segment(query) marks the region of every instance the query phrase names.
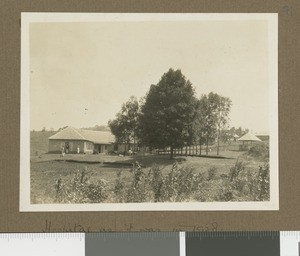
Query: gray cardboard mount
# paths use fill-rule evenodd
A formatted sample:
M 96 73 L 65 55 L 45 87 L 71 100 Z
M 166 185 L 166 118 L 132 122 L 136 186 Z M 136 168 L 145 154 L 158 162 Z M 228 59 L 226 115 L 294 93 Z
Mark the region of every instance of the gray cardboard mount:
M 300 92 L 299 88 L 300 74 L 299 58 L 300 52 L 300 1 L 278 0 L 225 0 L 191 0 L 187 1 L 151 0 L 144 1 L 130 0 L 117 0 L 107 1 L 103 0 L 41 1 L 15 1 L 1 0 L 0 5 L 0 41 L 1 45 L 0 96 L 0 132 L 1 136 L 0 159 L 0 232 L 54 232 L 73 231 L 77 232 L 122 231 L 176 231 L 183 230 L 187 231 L 248 230 L 300 230 L 300 184 L 299 129 L 300 125 L 299 104 Z M 186 13 L 278 13 L 279 17 L 279 145 L 280 211 L 225 212 L 221 211 L 215 212 L 210 211 L 202 212 L 44 212 L 20 213 L 19 209 L 20 111 L 20 24 L 21 12 L 105 12 Z

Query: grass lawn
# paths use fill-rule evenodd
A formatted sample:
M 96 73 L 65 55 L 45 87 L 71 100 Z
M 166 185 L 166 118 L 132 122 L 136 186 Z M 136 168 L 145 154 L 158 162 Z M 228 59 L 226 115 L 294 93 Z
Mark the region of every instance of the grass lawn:
M 179 165 L 188 167 L 193 169 L 195 173 L 207 173 L 208 169 L 215 167 L 217 171 L 216 175 L 228 174 L 231 167 L 235 165 L 237 159 L 243 160 L 247 168 L 256 169 L 262 163 L 247 156 L 242 152 L 234 151 L 224 151 L 221 156 L 227 157 L 221 159 L 202 157 L 195 157 L 189 156 L 185 157 L 179 156 L 172 160 L 170 160 L 168 155 L 139 155 L 122 157 L 105 155 L 76 155 L 66 155 L 63 159 L 57 154 L 46 154 L 31 157 L 31 203 L 54 203 L 55 195 L 55 182 L 59 177 L 64 181 L 70 181 L 78 171 L 88 169 L 88 175 L 93 183 L 97 183 L 97 180 L 102 179 L 108 181 L 108 190 L 111 191 L 110 201 L 113 196 L 113 190 L 117 178 L 117 174 L 121 169 L 122 175 L 122 179 L 126 184 L 130 184 L 132 177 L 130 163 L 137 161 L 143 166 L 145 171 L 154 165 L 159 166 L 164 176 L 171 170 L 174 161 L 178 161 Z
M 117 172 L 121 169 L 117 168 L 108 168 L 104 167 L 100 164 L 88 164 L 68 162 L 63 162 L 50 161 L 46 162 L 39 162 L 31 163 L 31 203 L 53 203 L 55 198 L 55 183 L 58 178 L 62 178 L 63 181 L 67 181 L 72 179 L 79 169 L 79 171 L 86 169 L 88 170 L 88 175 L 92 176 L 92 180 L 95 184 L 99 179 L 104 179 L 111 182 L 108 183 L 112 190 L 115 181 Z M 130 177 L 130 168 L 121 168 L 124 177 Z

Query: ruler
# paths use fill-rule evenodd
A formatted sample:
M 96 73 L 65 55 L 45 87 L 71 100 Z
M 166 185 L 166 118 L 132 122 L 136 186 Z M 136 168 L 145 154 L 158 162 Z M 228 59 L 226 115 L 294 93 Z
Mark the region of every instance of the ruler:
M 16 255 L 45 256 L 65 256 L 69 255 L 76 256 L 179 256 L 266 256 L 300 256 L 300 231 L 283 231 L 277 232 L 274 231 L 270 232 L 164 232 L 154 233 L 150 232 L 144 233 L 137 232 L 125 233 L 4 233 L 0 234 L 0 254 L 12 256 Z

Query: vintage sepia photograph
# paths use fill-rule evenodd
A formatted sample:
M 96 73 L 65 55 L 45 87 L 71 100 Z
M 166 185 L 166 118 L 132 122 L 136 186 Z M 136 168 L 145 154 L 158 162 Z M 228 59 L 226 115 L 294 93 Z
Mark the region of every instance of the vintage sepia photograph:
M 278 37 L 277 14 L 202 14 L 38 13 L 22 13 L 21 26 L 21 120 L 20 211 L 121 211 L 178 210 L 183 211 L 198 210 L 279 210 L 278 157 Z

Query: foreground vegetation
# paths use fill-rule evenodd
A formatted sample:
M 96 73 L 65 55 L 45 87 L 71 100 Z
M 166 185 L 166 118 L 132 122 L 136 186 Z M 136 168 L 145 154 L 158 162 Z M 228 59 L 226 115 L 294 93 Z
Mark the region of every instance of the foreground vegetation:
M 109 167 L 98 164 L 83 164 L 68 162 L 49 162 L 33 163 L 31 180 L 32 192 L 31 203 L 114 203 L 145 202 L 183 202 L 238 201 L 260 201 L 269 200 L 269 177 L 268 150 L 267 146 L 254 146 L 245 154 L 238 152 L 236 159 L 214 159 L 193 157 L 178 158 L 172 162 L 167 156 L 151 156 L 141 159 L 142 166 L 137 160 L 131 167 Z M 158 164 L 151 165 L 150 162 L 154 163 L 158 160 Z

